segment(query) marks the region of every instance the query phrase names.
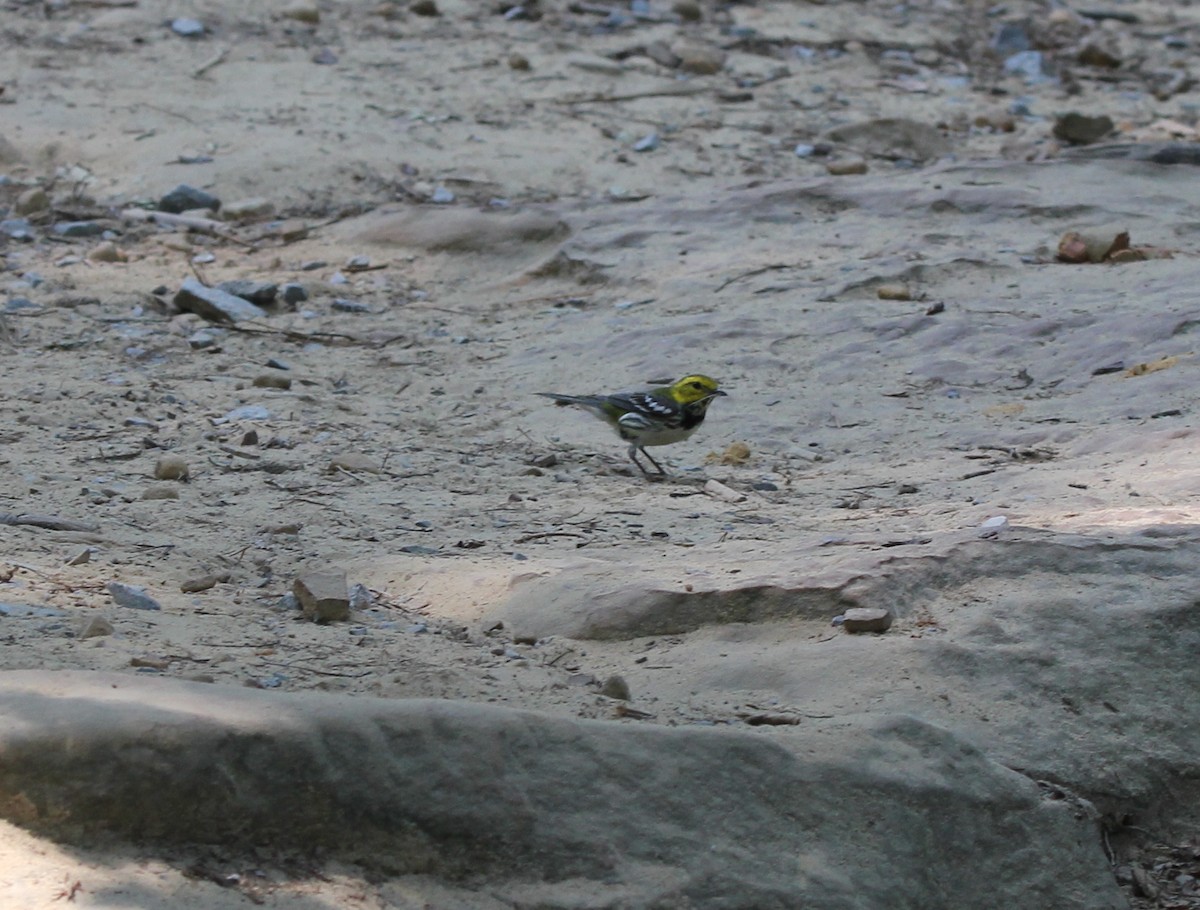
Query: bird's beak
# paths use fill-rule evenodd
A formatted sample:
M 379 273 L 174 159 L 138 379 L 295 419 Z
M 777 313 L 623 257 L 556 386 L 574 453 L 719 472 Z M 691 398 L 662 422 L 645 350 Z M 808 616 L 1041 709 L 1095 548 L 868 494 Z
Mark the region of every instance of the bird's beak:
M 718 396 L 723 397 L 728 397 L 727 392 L 720 390 L 715 390 L 712 394 L 714 398 Z

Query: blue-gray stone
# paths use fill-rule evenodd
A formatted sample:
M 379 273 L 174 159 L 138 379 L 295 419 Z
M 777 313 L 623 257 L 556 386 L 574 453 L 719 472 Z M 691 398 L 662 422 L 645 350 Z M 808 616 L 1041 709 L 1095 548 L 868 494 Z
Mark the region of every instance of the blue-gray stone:
M 174 304 L 181 310 L 196 313 L 206 319 L 221 322 L 237 322 L 256 319 L 266 319 L 268 314 L 258 306 L 240 297 L 217 288 L 209 288 L 193 278 L 187 278 L 174 298 Z
M 221 282 L 216 288 L 261 306 L 271 305 L 275 300 L 279 290 L 278 285 L 269 282 L 255 281 L 248 279 L 237 279 Z
M 144 588 L 117 582 L 108 582 L 107 589 L 114 602 L 119 606 L 127 608 L 151 611 L 162 610 L 161 606 L 154 598 L 147 594 Z
M 1045 72 L 1043 66 L 1044 60 L 1042 52 L 1031 50 L 1016 53 L 1007 58 L 1004 63 L 1004 69 L 1007 73 L 1024 76 L 1026 83 L 1035 83 L 1049 81 L 1053 78 Z
M 206 33 L 206 28 L 203 23 L 195 19 L 187 18 L 176 18 L 170 24 L 171 30 L 182 37 L 191 38 L 201 37 Z
M 13 219 L 0 220 L 0 232 L 12 239 L 17 240 L 30 241 L 34 239 L 34 235 L 32 227 L 29 221 L 24 218 L 15 218 Z
M 333 301 L 331 305 L 335 311 L 351 313 L 370 313 L 370 307 L 362 302 L 339 298 Z
M 637 141 L 632 148 L 636 152 L 643 152 L 652 151 L 658 148 L 660 144 L 660 139 L 657 132 L 651 132 Z
M 1007 56 L 1032 49 L 1032 43 L 1025 25 L 1018 23 L 1007 23 L 1000 26 L 993 37 L 991 42 L 993 49 Z

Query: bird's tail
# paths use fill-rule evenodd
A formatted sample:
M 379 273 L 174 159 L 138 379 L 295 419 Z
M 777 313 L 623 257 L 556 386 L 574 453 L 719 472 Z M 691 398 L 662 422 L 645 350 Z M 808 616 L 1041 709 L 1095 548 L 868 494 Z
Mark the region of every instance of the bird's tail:
M 594 398 L 587 396 L 574 396 L 555 393 L 538 392 L 537 395 L 551 399 L 559 406 L 577 405 L 587 407 L 597 407 L 598 403 Z

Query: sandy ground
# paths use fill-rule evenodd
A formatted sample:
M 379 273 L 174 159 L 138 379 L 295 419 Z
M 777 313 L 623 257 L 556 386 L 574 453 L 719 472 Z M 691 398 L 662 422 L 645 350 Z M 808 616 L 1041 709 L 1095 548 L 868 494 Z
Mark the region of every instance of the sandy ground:
M 515 641 L 493 616 L 527 581 L 584 566 L 646 570 L 704 591 L 771 573 L 801 580 L 817 563 L 788 555 L 837 543 L 884 556 L 940 533 L 976 533 L 986 521 L 1100 535 L 1195 523 L 1194 299 L 1197 193 L 1186 169 L 1070 155 L 1051 130 L 1065 111 L 1111 116 L 1114 142 L 1192 141 L 1199 98 L 1186 75 L 1200 8 L 1153 2 L 1120 5 L 1127 18 L 1090 18 L 1033 4 L 776 3 L 649 7 L 648 19 L 550 2 L 506 18 L 502 6 L 445 1 L 431 17 L 394 3 L 3 2 L 0 8 L 0 208 L 43 186 L 53 208 L 29 214 L 34 241 L 0 238 L 6 306 L 0 327 L 0 511 L 79 523 L 75 530 L 0 524 L 0 602 L 0 666 L 124 670 L 273 688 L 487 700 L 594 718 L 615 716 L 598 684 L 619 672 L 650 723 L 724 722 L 798 703 L 789 693 L 696 687 L 686 671 L 655 675 L 670 652 L 720 654 L 731 634 L 717 629 L 635 642 Z M 675 477 L 653 485 L 629 468 L 622 444 L 584 414 L 559 410 L 533 393 L 613 391 L 698 370 L 718 377 L 729 392 L 691 442 L 661 451 Z M 70 855 L 6 827 L 0 849 L 30 862 L 20 906 L 50 906 L 77 880 L 83 906 L 163 905 L 221 889 L 135 857 Z M 302 283 L 310 297 L 238 327 L 214 326 L 170 303 L 187 277 Z M 257 197 L 272 208 L 204 234 L 121 219 L 123 208 L 148 207 L 180 182 L 208 190 L 229 206 Z M 286 598 L 298 573 L 336 567 L 364 589 L 350 623 L 304 623 Z M 1129 233 L 1148 260 L 1088 266 L 1054 262 L 1059 236 L 1073 227 Z M 312 885 L 311 906 L 409 906 L 352 878 Z M 993 40 L 1006 23 L 1043 52 L 1044 80 L 1006 71 Z M 777 623 L 761 630 L 763 648 L 841 634 L 824 623 Z M 154 613 L 115 606 L 107 583 L 142 585 L 163 607 Z M 95 255 L 104 238 L 61 238 L 55 223 L 98 219 L 117 251 Z M 831 131 L 884 117 L 909 119 L 922 129 L 885 124 L 858 135 Z M 136 883 L 139 897 L 99 902 L 108 879 Z M 154 478 L 165 455 L 187 463 L 186 481 Z M 214 572 L 224 579 L 202 593 L 182 593 L 182 583 Z M 195 17 L 206 34 L 184 39 L 165 23 Z M 831 176 L 827 165 L 859 161 L 868 171 Z M 96 616 L 111 623 L 111 634 L 82 635 Z M 710 477 L 744 498 L 707 490 Z

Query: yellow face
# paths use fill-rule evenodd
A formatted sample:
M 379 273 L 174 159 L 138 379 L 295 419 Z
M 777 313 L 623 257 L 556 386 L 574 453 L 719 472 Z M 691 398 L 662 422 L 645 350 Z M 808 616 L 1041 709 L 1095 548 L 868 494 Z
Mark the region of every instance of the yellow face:
M 726 394 L 719 390 L 719 385 L 717 381 L 707 376 L 697 374 L 687 376 L 679 380 L 671 386 L 671 393 L 673 398 L 682 404 L 689 404 L 716 396 L 721 396 Z

